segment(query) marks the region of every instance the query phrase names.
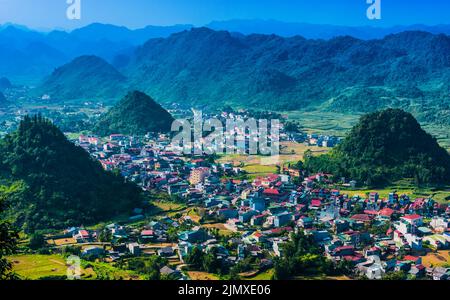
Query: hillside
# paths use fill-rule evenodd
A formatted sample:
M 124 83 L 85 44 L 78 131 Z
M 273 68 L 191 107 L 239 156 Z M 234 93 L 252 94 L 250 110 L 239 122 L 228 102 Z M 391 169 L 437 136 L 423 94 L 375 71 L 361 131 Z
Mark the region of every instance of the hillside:
M 118 98 L 123 94 L 126 87 L 126 78 L 121 74 L 112 66 L 102 59 L 95 56 L 82 56 L 75 59 L 71 62 L 56 69 L 37 89 L 35 93 L 41 95 L 46 94 L 50 95 L 52 99 L 63 100 L 72 99 L 107 98 Z
M 150 97 L 142 92 L 134 91 L 128 94 L 119 102 L 105 114 L 99 120 L 94 130 L 98 134 L 104 136 L 109 134 L 118 133 L 134 135 L 144 135 L 150 132 L 166 132 L 170 131 L 171 125 L 174 119 L 170 114 Z
M 6 89 L 12 88 L 12 84 L 11 83 L 7 78 L 3 77 L 1 78 L 0 79 L 0 91 L 4 91 Z
M 444 110 L 450 117 L 450 110 L 444 104 L 448 96 L 447 83 L 450 78 L 450 37 L 417 31 L 394 34 L 379 40 L 361 40 L 347 36 L 324 40 L 309 40 L 298 36 L 287 38 L 274 35 L 244 35 L 202 28 L 198 28 L 171 35 L 165 39 L 153 39 L 138 48 L 122 72 L 128 76 L 133 85 L 157 98 L 165 101 L 199 106 L 222 106 L 226 104 L 241 106 L 257 106 L 261 108 L 280 110 L 319 109 L 344 112 L 367 112 L 391 106 L 419 111 L 429 107 L 435 112 Z M 364 100 L 369 93 L 369 101 Z M 415 90 L 419 92 L 408 93 Z
M 7 106 L 9 103 L 2 92 L 0 92 L 0 108 L 3 107 Z
M 7 136 L 1 141 L 0 154 L 1 179 L 2 185 L 11 186 L 7 188 L 1 187 L 2 196 L 6 194 L 11 206 L 10 215 L 18 226 L 29 232 L 39 229 L 55 228 L 56 229 L 68 226 L 93 224 L 100 221 L 107 221 L 116 216 L 130 211 L 141 204 L 140 191 L 134 184 L 126 183 L 121 176 L 104 171 L 99 163 L 93 160 L 86 151 L 68 141 L 62 132 L 49 121 L 39 116 L 32 117 L 25 117 L 21 122 L 17 131 Z
M 191 25 L 157 26 L 148 26 L 144 28 L 133 30 L 124 27 L 95 23 L 84 27 L 76 29 L 70 32 L 59 30 L 48 32 L 40 32 L 29 29 L 23 26 L 9 24 L 0 27 L 0 74 L 20 83 L 36 82 L 49 74 L 57 67 L 68 62 L 77 57 L 85 55 L 93 55 L 98 56 L 108 61 L 112 61 L 116 55 L 120 54 L 127 49 L 133 48 L 151 38 L 166 37 L 173 33 L 188 29 Z
M 450 156 L 448 152 L 439 146 L 435 138 L 424 131 L 412 115 L 399 109 L 388 109 L 364 115 L 340 145 L 335 148 L 331 154 L 317 157 L 307 157 L 305 164 L 312 172 L 323 171 L 330 172 L 336 175 L 357 180 L 360 184 L 375 185 L 380 185 L 404 178 L 414 178 L 417 184 L 448 184 L 450 180 Z

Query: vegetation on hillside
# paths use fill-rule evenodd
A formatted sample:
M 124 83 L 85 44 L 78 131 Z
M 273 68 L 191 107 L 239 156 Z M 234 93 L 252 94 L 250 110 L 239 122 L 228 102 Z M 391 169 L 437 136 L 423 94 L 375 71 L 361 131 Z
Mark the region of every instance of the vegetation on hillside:
M 170 114 L 150 97 L 142 92 L 134 91 L 129 93 L 118 103 L 105 114 L 100 119 L 97 123 L 94 130 L 98 134 L 104 136 L 110 134 L 117 133 L 133 135 L 144 135 L 150 132 L 153 133 L 158 133 L 169 132 L 174 119 Z
M 182 105 L 215 107 L 227 104 L 244 107 L 255 107 L 276 110 L 296 110 L 318 108 L 328 111 L 355 112 L 369 112 L 388 107 L 402 108 L 435 122 L 450 116 L 448 104 L 448 82 L 450 78 L 450 37 L 423 32 L 406 32 L 390 35 L 382 39 L 366 41 L 347 36 L 324 40 L 310 40 L 299 37 L 285 38 L 274 35 L 234 35 L 225 31 L 215 31 L 205 28 L 197 28 L 175 34 L 165 39 L 149 40 L 132 55 L 129 65 L 123 70 L 134 86 L 169 103 L 176 102 Z M 435 115 L 429 112 L 440 113 Z
M 361 184 L 372 186 L 383 185 L 404 178 L 414 178 L 417 185 L 426 184 L 444 184 L 450 182 L 450 156 L 447 151 L 439 146 L 435 138 L 424 131 L 412 115 L 399 109 L 389 109 L 364 115 L 339 146 L 334 149 L 330 154 L 314 157 L 306 155 L 305 160 L 305 166 L 312 172 L 322 171 L 331 173 L 338 177 L 344 177 L 356 180 Z
M 126 89 L 126 78 L 121 74 L 111 65 L 101 58 L 96 56 L 81 56 L 66 64 L 56 69 L 37 89 L 34 93 L 41 97 L 44 93 L 50 95 L 52 99 L 65 100 L 70 99 L 109 98 L 114 99 L 120 97 Z
M 10 279 L 14 279 L 16 277 L 12 271 L 12 265 L 6 258 L 7 255 L 10 255 L 15 252 L 17 245 L 18 234 L 13 228 L 10 222 L 4 218 L 0 218 L 0 280 Z M 3 214 L 7 207 L 6 198 L 5 196 L 8 195 L 8 188 L 0 187 L 0 215 Z
M 123 177 L 118 174 L 104 171 L 99 163 L 93 160 L 87 152 L 69 142 L 61 131 L 48 120 L 39 116 L 24 118 L 15 132 L 6 136 L 0 143 L 0 163 L 1 179 L 5 185 L 10 185 L 15 188 L 7 195 L 7 201 L 10 206 L 9 214 L 18 226 L 22 227 L 26 232 L 32 232 L 38 229 L 59 228 L 76 225 L 85 225 L 108 219 L 133 209 L 141 204 L 141 192 L 134 184 L 125 182 Z

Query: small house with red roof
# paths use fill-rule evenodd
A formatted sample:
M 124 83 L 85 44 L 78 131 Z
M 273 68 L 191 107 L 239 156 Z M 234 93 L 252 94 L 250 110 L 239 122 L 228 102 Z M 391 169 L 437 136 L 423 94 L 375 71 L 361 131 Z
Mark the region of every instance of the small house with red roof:
M 360 222 L 368 223 L 372 222 L 373 218 L 374 218 L 373 215 L 365 214 L 356 214 L 349 218 L 352 220 Z

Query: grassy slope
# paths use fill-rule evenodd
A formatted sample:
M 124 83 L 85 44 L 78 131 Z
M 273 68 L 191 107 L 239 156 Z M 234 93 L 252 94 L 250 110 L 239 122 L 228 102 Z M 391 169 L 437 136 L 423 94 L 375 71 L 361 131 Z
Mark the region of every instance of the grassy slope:
M 9 256 L 8 258 L 13 264 L 13 271 L 25 279 L 37 280 L 44 277 L 53 276 L 63 276 L 67 274 L 67 268 L 65 260 L 61 255 L 49 255 L 29 254 L 27 255 L 19 255 Z M 93 263 L 89 262 L 90 267 L 82 268 L 82 273 L 81 275 L 82 279 L 96 279 L 98 276 L 97 272 L 101 272 L 104 274 L 108 274 L 112 277 L 118 279 L 138 279 L 138 276 L 129 271 L 118 269 L 106 263 L 101 263 L 97 262 Z

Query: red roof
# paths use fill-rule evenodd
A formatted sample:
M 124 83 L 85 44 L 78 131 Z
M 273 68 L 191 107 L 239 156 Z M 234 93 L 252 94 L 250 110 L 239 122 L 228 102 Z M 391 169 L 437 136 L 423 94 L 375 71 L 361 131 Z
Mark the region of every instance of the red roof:
M 366 214 L 357 214 L 351 217 L 352 220 L 367 222 L 365 221 L 371 221 L 372 217 L 370 215 Z
M 264 192 L 264 194 L 274 195 L 278 195 L 280 194 L 278 190 L 276 189 L 265 189 Z
M 419 258 L 419 257 L 414 256 L 410 255 L 406 255 L 404 258 L 405 261 L 410 261 L 415 262 L 420 259 Z
M 271 174 L 266 177 L 269 181 L 274 181 L 278 180 L 279 176 L 280 175 L 275 174 Z
M 322 203 L 321 201 L 317 199 L 313 199 L 311 202 L 311 206 L 315 207 L 319 207 L 323 204 Z
M 151 230 L 145 230 L 141 232 L 141 235 L 144 236 L 150 236 L 154 234 L 155 233 Z
M 406 215 L 402 218 L 404 218 L 408 220 L 416 220 L 422 218 L 421 216 L 417 214 L 412 214 L 414 215 Z
M 336 251 L 349 250 L 354 250 L 354 247 L 352 246 L 340 246 L 342 247 L 338 247 L 334 250 Z
M 261 180 L 254 180 L 253 183 L 253 185 L 258 186 L 262 185 L 261 184 Z
M 272 232 L 270 233 L 276 234 L 280 233 L 284 231 L 288 231 L 288 232 L 292 231 L 292 228 L 290 227 L 284 227 L 282 228 L 276 228 L 269 230 Z
M 394 212 L 395 211 L 389 208 L 382 208 L 384 209 L 380 210 L 379 215 L 388 217 L 392 217 L 391 216 Z
M 347 261 L 351 261 L 355 262 L 360 260 L 362 257 L 358 255 L 349 255 L 347 256 L 343 256 L 343 258 Z

